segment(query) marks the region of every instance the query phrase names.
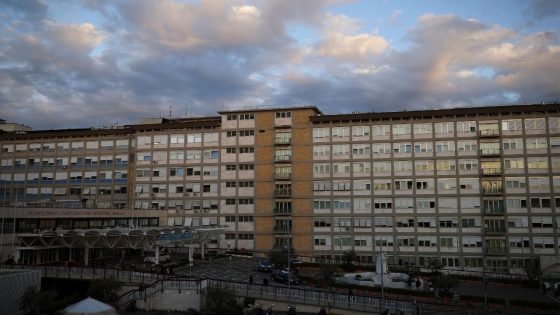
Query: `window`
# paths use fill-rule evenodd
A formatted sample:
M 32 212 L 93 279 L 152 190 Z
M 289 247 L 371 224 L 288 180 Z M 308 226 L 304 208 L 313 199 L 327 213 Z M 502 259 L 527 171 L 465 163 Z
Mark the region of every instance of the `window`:
M 239 120 L 254 120 L 255 118 L 254 114 L 252 113 L 246 113 L 244 114 L 239 114 Z
M 196 134 L 189 134 L 187 137 L 187 143 L 201 143 L 202 141 L 202 134 L 198 133 Z
M 240 171 L 249 170 L 254 170 L 254 164 L 241 164 L 239 165 L 239 169 Z
M 527 160 L 527 167 L 529 170 L 532 169 L 538 169 L 547 170 L 548 168 L 548 157 L 528 157 Z
M 228 121 L 237 120 L 237 115 L 233 114 L 228 114 L 226 117 L 226 118 Z
M 187 150 L 186 153 L 186 159 L 189 160 L 200 160 L 202 156 L 202 152 L 199 150 Z
M 226 133 L 226 137 L 235 137 L 237 136 L 237 132 L 235 131 L 227 131 Z
M 387 143 L 382 143 L 380 144 L 372 144 L 372 152 L 374 155 L 385 154 L 390 154 L 391 152 L 391 144 Z
M 184 160 L 185 154 L 185 152 L 183 151 L 170 151 L 169 154 L 169 159 L 172 160 Z
M 459 160 L 459 170 L 465 171 L 478 170 L 478 160 Z
M 434 161 L 432 160 L 416 160 L 415 163 L 415 171 L 418 172 L 429 172 L 434 170 Z
M 502 146 L 503 150 L 522 150 L 523 148 L 523 140 L 520 138 L 514 138 L 512 139 L 503 139 L 502 142 Z
M 314 139 L 325 138 L 329 138 L 330 136 L 330 129 L 328 128 L 314 128 L 313 131 L 313 137 Z
M 313 166 L 313 171 L 314 175 L 318 175 L 322 174 L 327 175 L 325 174 L 330 174 L 330 164 L 326 163 L 314 163 Z
M 526 188 L 526 184 L 525 177 L 506 177 L 505 182 L 505 187 L 509 189 L 524 189 Z
M 460 133 L 472 133 L 476 132 L 476 122 L 474 121 L 460 121 L 462 122 L 457 122 L 457 132 Z
M 419 142 L 415 143 L 414 144 L 414 152 L 419 153 L 433 152 L 433 143 L 431 142 L 423 142 L 417 143 Z
M 527 206 L 527 201 L 526 199 L 514 198 L 507 198 L 506 200 L 506 204 L 508 209 L 522 208 L 526 208 Z
M 481 222 L 480 218 L 464 218 L 461 220 L 461 224 L 462 228 L 474 228 L 481 227 Z
M 414 124 L 414 134 L 417 135 L 431 134 L 432 132 L 432 124 L 430 123 L 425 123 L 421 124 Z
M 315 218 L 314 221 L 314 227 L 331 227 L 331 218 Z
M 525 119 L 525 128 L 527 131 L 534 130 L 544 130 L 546 125 L 545 118 L 535 118 L 531 119 Z
M 369 137 L 370 131 L 370 127 L 368 126 L 353 126 L 352 129 L 352 136 L 355 137 Z
M 239 149 L 239 153 L 242 154 L 254 153 L 254 147 L 240 147 Z
M 345 137 L 349 137 L 349 127 L 333 127 L 332 130 L 332 138 L 338 138 Z
M 426 200 L 418 199 L 420 200 L 416 200 L 416 207 L 419 209 L 430 209 L 435 208 L 435 201 L 431 200 Z
M 524 159 L 522 158 L 511 158 L 507 159 L 504 159 L 504 168 L 507 169 L 524 169 L 525 167 Z
M 330 146 L 328 145 L 317 145 L 313 146 L 313 153 L 314 157 L 329 157 L 330 155 Z
M 282 118 L 291 118 L 292 116 L 292 112 L 277 112 L 276 111 L 275 116 L 277 119 Z
M 233 164 L 227 164 L 226 167 L 226 171 L 235 171 L 237 168 L 237 166 Z
M 456 167 L 455 162 L 455 160 L 437 160 L 436 162 L 437 170 L 440 171 L 455 171 Z
M 230 148 L 226 148 L 226 153 L 229 154 L 235 154 L 237 152 L 237 148 L 233 147 L 228 147 Z
M 393 227 L 393 218 L 389 217 L 375 217 L 374 219 L 374 223 L 375 227 Z
M 369 156 L 370 152 L 370 146 L 367 144 L 356 144 L 352 145 L 352 152 L 353 156 L 364 155 L 365 155 Z
M 388 125 L 375 125 L 377 126 L 372 126 L 372 135 L 375 136 L 389 136 L 390 134 L 390 126 Z
M 533 208 L 550 208 L 551 206 L 551 199 L 549 198 L 542 198 L 536 197 L 538 198 L 530 198 L 531 206 Z
M 547 149 L 548 145 L 547 143 L 547 139 L 543 137 L 539 138 L 527 138 L 526 141 L 526 146 L 528 150 L 533 149 Z
M 522 123 L 521 119 L 515 119 L 513 120 L 503 120 L 502 123 L 502 131 L 522 131 Z
M 373 162 L 372 166 L 375 176 L 375 173 L 378 173 L 391 172 L 392 167 L 392 163 L 387 161 L 388 162 L 382 161 L 384 162 Z
M 243 130 L 239 131 L 239 136 L 242 137 L 254 136 L 254 130 Z
M 397 125 L 393 125 L 392 129 L 393 131 L 393 135 L 410 135 L 411 133 L 411 125 L 409 124 L 395 124 Z
M 349 157 L 350 152 L 350 148 L 348 144 L 343 144 L 345 145 L 333 145 L 332 148 L 332 152 L 333 158 L 340 157 Z
M 436 144 L 436 152 L 453 152 L 454 150 L 454 142 L 448 141 L 437 141 Z
M 170 136 L 170 143 L 173 144 L 184 144 L 185 137 L 183 136 L 185 135 L 176 134 L 174 134 Z
M 462 140 L 457 142 L 457 149 L 459 152 L 464 151 L 477 151 L 477 142 L 474 140 Z
M 394 143 L 393 146 L 393 152 L 396 153 L 411 153 L 412 151 L 412 147 L 411 143 Z
M 436 135 L 441 134 L 452 134 L 454 131 L 454 126 L 453 122 L 446 122 L 442 123 L 435 123 L 434 126 L 434 131 Z
M 329 181 L 314 181 L 313 184 L 313 191 L 330 191 L 331 189 L 331 182 Z

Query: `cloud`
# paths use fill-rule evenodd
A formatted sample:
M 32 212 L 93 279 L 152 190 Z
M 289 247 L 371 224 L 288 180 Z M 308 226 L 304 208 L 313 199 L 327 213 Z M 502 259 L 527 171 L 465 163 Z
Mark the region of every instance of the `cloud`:
M 523 34 L 510 29 L 452 15 L 424 14 L 406 32 L 406 49 L 400 50 L 390 45 L 388 39 L 365 27 L 371 22 L 328 12 L 340 2 L 315 0 L 293 2 L 278 0 L 259 2 L 235 0 L 186 2 L 144 0 L 107 2 L 92 0 L 83 0 L 83 10 L 89 10 L 97 19 L 84 18 L 70 23 L 54 19 L 47 4 L 40 1 L 2 4 L 10 13 L 1 21 L 0 38 L 0 108 L 4 119 L 25 123 L 39 129 L 108 125 L 113 121 L 129 123 L 168 112 L 171 105 L 175 115 L 182 114 L 187 103 L 191 115 L 215 115 L 222 107 L 245 106 L 314 104 L 327 113 L 359 111 L 375 111 L 509 103 L 516 94 L 519 102 L 537 102 L 557 99 L 560 79 L 560 47 L 557 31 Z M 293 29 L 303 29 L 313 34 L 304 42 Z
M 347 62 L 363 62 L 371 57 L 382 53 L 389 46 L 387 41 L 383 37 L 373 34 L 363 33 L 359 33 L 361 26 L 360 22 L 343 15 L 337 15 L 327 14 L 324 27 L 324 39 L 317 45 L 316 50 L 320 56 L 330 57 Z
M 560 6 L 557 0 L 533 0 L 529 1 L 530 7 L 527 14 L 531 21 L 531 22 L 535 22 L 536 20 L 543 19 L 549 17 L 555 17 L 557 20 L 560 13 Z

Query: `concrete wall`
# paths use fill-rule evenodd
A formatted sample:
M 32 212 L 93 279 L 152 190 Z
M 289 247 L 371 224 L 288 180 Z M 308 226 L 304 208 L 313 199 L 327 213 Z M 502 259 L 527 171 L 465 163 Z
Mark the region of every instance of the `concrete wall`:
M 194 290 L 180 290 L 167 289 L 162 293 L 157 294 L 145 300 L 139 300 L 135 303 L 138 309 L 147 310 L 176 311 L 185 311 L 189 308 L 200 310 L 200 295 Z

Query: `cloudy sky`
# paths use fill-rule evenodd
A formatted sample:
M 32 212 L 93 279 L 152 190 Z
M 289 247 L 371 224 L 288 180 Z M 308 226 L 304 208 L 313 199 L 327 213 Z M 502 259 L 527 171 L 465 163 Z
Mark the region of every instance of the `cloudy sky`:
M 300 105 L 315 105 L 328 114 L 362 111 L 379 111 L 548 102 L 560 100 L 560 4 L 558 0 L 486 0 L 474 1 L 424 0 L 369 0 L 365 1 L 311 0 L 258 0 L 250 1 L 202 0 L 198 1 L 148 0 L 120 1 L 0 0 L 0 118 L 29 125 L 36 129 L 49 129 L 102 126 L 137 122 L 140 118 L 166 116 L 183 117 L 188 110 L 189 116 L 216 115 L 216 111 L 245 107 Z

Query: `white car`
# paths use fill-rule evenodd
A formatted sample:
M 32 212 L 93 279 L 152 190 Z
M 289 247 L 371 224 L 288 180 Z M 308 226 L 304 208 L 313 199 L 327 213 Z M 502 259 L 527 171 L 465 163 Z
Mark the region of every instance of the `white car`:
M 171 256 L 167 253 L 160 253 L 159 256 L 159 263 L 171 262 Z M 148 256 L 150 257 L 145 257 L 144 262 L 144 263 L 148 263 L 155 264 L 157 261 L 155 256 Z

